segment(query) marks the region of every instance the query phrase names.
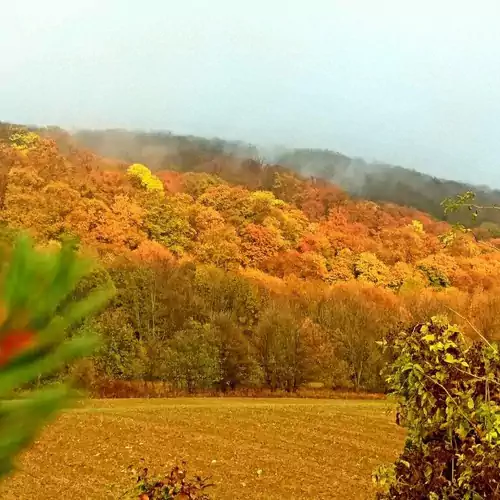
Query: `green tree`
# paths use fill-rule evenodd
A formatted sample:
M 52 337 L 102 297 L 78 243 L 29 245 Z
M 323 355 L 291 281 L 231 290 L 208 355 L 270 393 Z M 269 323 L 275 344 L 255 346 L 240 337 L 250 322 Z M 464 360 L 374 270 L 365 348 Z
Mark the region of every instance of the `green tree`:
M 180 194 L 167 197 L 163 199 L 155 198 L 147 199 L 144 203 L 146 209 L 146 213 L 144 225 L 149 238 L 162 244 L 171 250 L 173 253 L 181 255 L 191 248 L 195 232 L 190 223 L 190 212 L 193 201 L 191 197 L 185 194 Z
M 254 340 L 267 386 L 274 390 L 280 388 L 291 392 L 297 390 L 307 379 L 307 374 L 311 364 L 311 359 L 308 355 L 307 345 L 299 319 L 289 304 L 275 303 L 266 310 L 255 332 Z
M 379 373 L 383 365 L 383 359 L 376 342 L 381 340 L 398 319 L 393 308 L 392 294 L 372 285 L 361 285 L 355 282 L 348 286 L 334 289 L 329 298 L 321 300 L 312 305 L 312 319 L 328 332 L 337 358 L 344 363 L 348 371 L 347 377 L 354 389 L 383 390 L 383 384 Z
M 117 295 L 113 305 L 121 310 L 126 317 L 123 321 L 131 325 L 134 333 L 141 342 L 147 353 L 145 361 L 145 380 L 153 380 L 161 377 L 161 366 L 168 340 L 178 331 L 183 329 L 189 318 L 204 319 L 202 304 L 197 299 L 193 289 L 193 278 L 194 272 L 186 265 L 178 267 L 170 265 L 167 261 L 157 263 L 143 264 L 131 263 L 112 270 L 111 275 L 117 289 Z
M 217 352 L 220 376 L 219 385 L 220 389 L 224 392 L 229 389 L 233 390 L 240 386 L 258 386 L 262 383 L 263 375 L 255 357 L 255 351 L 251 345 L 248 338 L 243 332 L 242 327 L 235 323 L 230 315 L 222 313 L 214 316 L 212 323 L 213 339 Z
M 221 379 L 220 366 L 218 362 L 218 354 L 210 325 L 191 321 L 186 328 L 175 335 L 169 343 L 165 356 L 164 367 L 166 378 L 181 388 L 193 393 L 198 389 L 210 388 L 219 383 Z
M 198 266 L 196 270 L 194 282 L 197 294 L 201 297 L 207 310 L 212 314 L 216 314 L 221 313 L 231 317 L 231 320 L 236 324 L 248 330 L 257 324 L 259 318 L 262 301 L 262 297 L 257 288 L 248 280 L 236 273 L 230 272 L 226 272 L 214 266 Z
M 121 309 L 108 309 L 90 324 L 91 329 L 100 335 L 101 341 L 101 346 L 94 357 L 97 374 L 101 377 L 112 379 L 139 380 L 144 378 L 147 367 L 146 360 L 147 352 L 143 341 L 136 335 L 132 326 L 127 320 L 126 314 Z

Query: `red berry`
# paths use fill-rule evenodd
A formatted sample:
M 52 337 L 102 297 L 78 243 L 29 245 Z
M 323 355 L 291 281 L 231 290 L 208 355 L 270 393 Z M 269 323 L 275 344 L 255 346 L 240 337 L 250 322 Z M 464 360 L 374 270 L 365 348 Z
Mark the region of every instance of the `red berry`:
M 0 338 L 0 366 L 3 365 L 22 351 L 34 343 L 35 332 L 20 330 L 8 332 L 7 334 Z

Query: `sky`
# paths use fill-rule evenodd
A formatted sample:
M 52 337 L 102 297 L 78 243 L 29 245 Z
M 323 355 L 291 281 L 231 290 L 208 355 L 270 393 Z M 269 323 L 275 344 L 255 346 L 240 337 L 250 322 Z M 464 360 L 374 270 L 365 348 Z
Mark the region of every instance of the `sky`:
M 500 2 L 493 0 L 256 0 L 29 0 L 6 2 L 1 4 L 0 31 L 1 64 L 0 69 L 0 121 L 69 127 L 159 129 L 181 133 L 239 139 L 265 146 L 326 148 L 367 159 L 402 165 L 437 176 L 500 187 Z

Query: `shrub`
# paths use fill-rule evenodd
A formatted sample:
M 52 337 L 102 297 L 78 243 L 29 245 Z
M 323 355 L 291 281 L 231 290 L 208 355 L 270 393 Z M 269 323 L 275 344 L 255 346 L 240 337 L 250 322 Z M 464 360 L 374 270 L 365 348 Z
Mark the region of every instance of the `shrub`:
M 444 318 L 435 317 L 429 322 L 417 325 L 412 329 L 398 333 L 387 339 L 386 346 L 393 353 L 393 361 L 386 379 L 391 393 L 398 402 L 397 422 L 408 429 L 408 435 L 403 452 L 392 467 L 383 467 L 375 472 L 374 479 L 380 488 L 377 499 L 467 499 L 472 500 L 500 498 L 500 393 L 499 389 L 500 357 L 498 345 L 489 343 L 486 339 L 469 343 L 456 326 L 449 325 Z
M 214 485 L 208 483 L 208 480 L 196 475 L 194 478 L 188 478 L 185 468 L 186 463 L 182 463 L 182 467 L 176 466 L 171 469 L 169 473 L 162 476 L 154 476 L 150 475 L 148 468 L 143 468 L 138 472 L 132 468 L 129 469 L 137 476 L 137 483 L 134 489 L 130 492 L 126 498 L 144 500 L 170 500 L 174 499 L 183 500 L 209 500 L 210 496 L 205 491 Z

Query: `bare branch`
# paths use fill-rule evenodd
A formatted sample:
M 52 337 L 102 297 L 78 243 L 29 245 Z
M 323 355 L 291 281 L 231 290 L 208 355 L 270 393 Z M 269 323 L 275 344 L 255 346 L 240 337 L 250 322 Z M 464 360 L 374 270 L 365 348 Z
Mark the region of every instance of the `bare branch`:
M 459 313 L 459 312 L 448 306 L 444 306 L 448 309 L 454 313 L 459 317 L 468 323 L 469 325 L 473 330 L 489 347 L 492 347 L 492 345 L 484 336 L 470 321 L 470 320 L 465 317 Z

